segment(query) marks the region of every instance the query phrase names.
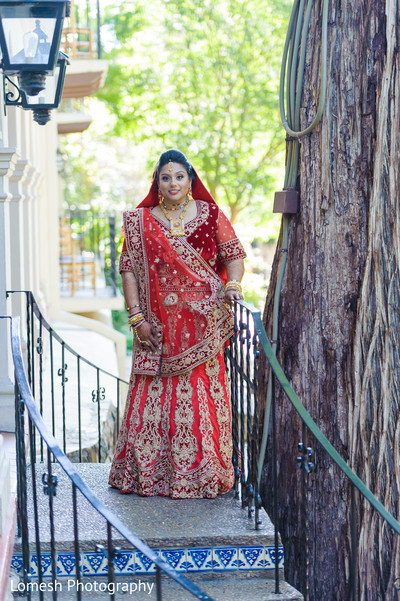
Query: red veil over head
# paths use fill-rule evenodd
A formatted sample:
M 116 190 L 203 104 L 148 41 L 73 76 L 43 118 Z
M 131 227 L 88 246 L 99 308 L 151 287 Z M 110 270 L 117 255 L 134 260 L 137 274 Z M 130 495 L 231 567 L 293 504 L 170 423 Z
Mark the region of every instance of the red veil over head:
M 192 194 L 194 199 L 198 200 L 202 200 L 211 203 L 216 204 L 215 201 L 202 182 L 193 167 L 192 168 L 195 175 L 195 179 L 192 185 Z M 156 176 L 156 172 L 154 172 L 152 181 L 151 186 L 149 192 L 142 202 L 138 206 L 137 208 L 147 207 L 151 207 L 155 206 L 159 204 L 158 190 L 158 186 Z

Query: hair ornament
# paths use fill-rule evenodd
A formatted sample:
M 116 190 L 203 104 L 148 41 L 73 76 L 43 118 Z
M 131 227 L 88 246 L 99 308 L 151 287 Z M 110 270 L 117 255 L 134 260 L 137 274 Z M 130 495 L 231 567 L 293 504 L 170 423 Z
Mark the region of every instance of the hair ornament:
M 173 170 L 173 163 L 171 159 L 169 159 L 168 167 L 168 171 L 171 173 Z

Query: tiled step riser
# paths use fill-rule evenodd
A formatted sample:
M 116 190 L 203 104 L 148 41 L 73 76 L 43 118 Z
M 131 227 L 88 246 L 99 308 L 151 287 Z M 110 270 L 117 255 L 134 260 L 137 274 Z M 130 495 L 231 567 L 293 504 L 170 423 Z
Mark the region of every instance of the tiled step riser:
M 206 572 L 225 573 L 263 571 L 267 574 L 275 570 L 275 548 L 271 546 L 228 546 L 215 547 L 194 548 L 182 549 L 164 549 L 155 551 L 163 560 L 179 572 L 184 573 L 202 573 Z M 132 550 L 121 550 L 115 558 L 115 574 L 127 576 L 154 574 L 156 570 L 155 564 L 149 560 L 140 552 Z M 86 552 L 80 554 L 79 561 L 82 575 L 86 577 L 107 576 L 107 558 L 103 553 Z M 75 553 L 57 552 L 57 578 L 75 577 Z M 52 577 L 51 554 L 44 551 L 41 555 L 42 573 L 44 577 Z M 22 573 L 22 554 L 13 554 L 12 569 L 18 573 Z M 34 552 L 31 556 L 31 574 L 34 579 L 38 574 L 37 556 Z M 283 555 L 283 548 L 279 546 L 279 568 L 283 569 L 284 562 Z

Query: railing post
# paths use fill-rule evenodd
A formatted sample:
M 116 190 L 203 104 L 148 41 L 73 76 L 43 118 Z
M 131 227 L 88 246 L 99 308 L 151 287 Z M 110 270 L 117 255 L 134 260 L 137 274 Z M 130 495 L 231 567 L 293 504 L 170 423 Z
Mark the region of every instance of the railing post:
M 23 576 L 25 588 L 28 592 L 28 601 L 31 599 L 31 593 L 27 586 L 31 579 L 30 568 L 29 534 L 28 527 L 27 500 L 26 465 L 25 444 L 25 421 L 24 417 L 25 409 L 25 405 L 20 395 L 17 380 L 17 376 L 15 376 L 15 410 L 16 432 L 16 448 L 17 470 L 17 497 L 18 519 L 18 529 L 21 537 L 23 570 Z
M 110 522 L 107 521 L 107 550 L 108 572 L 108 584 L 110 585 L 115 583 L 115 579 L 114 560 L 115 551 L 112 544 L 112 530 Z M 114 587 L 109 586 L 110 595 L 110 599 L 114 600 L 115 596 Z
M 32 367 L 31 346 L 31 324 L 30 326 L 31 318 L 31 305 L 30 292 L 26 292 L 26 324 L 27 346 L 27 357 L 28 381 L 31 388 L 32 388 Z
M 57 477 L 52 475 L 52 456 L 50 448 L 47 446 L 47 474 L 43 473 L 42 477 L 43 485 L 44 485 L 43 490 L 44 494 L 48 495 L 49 501 L 49 512 L 50 534 L 50 544 L 51 560 L 52 572 L 53 594 L 53 600 L 57 599 L 57 589 L 56 585 L 57 567 L 56 549 L 55 540 L 54 512 L 53 505 L 53 498 L 56 494 Z
M 258 345 L 258 338 L 256 332 L 254 332 L 252 343 L 253 347 L 253 390 L 254 406 L 253 429 L 253 443 L 254 447 L 253 464 L 254 501 L 255 503 L 255 529 L 257 530 L 261 522 L 259 518 L 259 511 L 262 505 L 259 492 L 258 475 L 257 471 L 259 458 L 259 438 L 258 401 L 258 360 L 259 356 Z
M 161 570 L 159 566 L 157 564 L 156 569 L 156 591 L 157 601 L 162 601 L 162 585 Z
M 82 441 L 81 412 L 81 373 L 80 368 L 81 362 L 81 358 L 78 354 L 77 359 L 77 392 L 78 414 L 78 446 L 79 462 L 82 462 Z
M 81 587 L 79 586 L 80 580 L 80 555 L 79 540 L 78 519 L 77 496 L 77 489 L 76 485 L 72 482 L 72 493 L 73 511 L 74 533 L 74 546 L 75 562 L 76 568 L 75 572 L 77 587 L 77 601 L 81 601 L 82 594 L 81 593 Z
M 272 459 L 273 463 L 273 509 L 274 535 L 275 557 L 275 594 L 280 594 L 279 571 L 279 544 L 278 521 L 278 488 L 277 465 L 277 442 L 276 419 L 275 379 L 275 376 L 271 369 L 270 377 L 272 378 L 272 401 L 271 405 L 272 413 L 272 435 L 273 457 Z
M 111 284 L 113 291 L 113 296 L 117 296 L 116 268 L 116 260 L 117 252 L 116 254 L 115 233 L 115 215 L 109 215 L 109 228 L 110 250 L 110 272 Z
M 239 416 L 237 392 L 237 375 L 233 360 L 234 355 L 235 341 L 237 334 L 237 315 L 235 309 L 234 314 L 234 332 L 233 336 L 230 340 L 229 347 L 229 370 L 231 395 L 232 417 L 233 456 L 233 461 L 235 481 L 234 483 L 235 493 L 235 498 L 239 498 L 240 474 L 240 464 L 239 427 Z
M 39 585 L 41 584 L 43 580 L 41 551 L 39 521 L 36 476 L 36 461 L 34 461 L 32 456 L 35 452 L 35 445 L 34 443 L 36 434 L 35 431 L 35 425 L 29 415 L 28 420 L 29 439 L 31 459 L 31 469 L 32 491 L 32 499 L 34 519 L 35 537 L 37 564 Z M 42 452 L 43 448 L 43 442 L 40 436 L 41 460 L 43 462 L 43 456 Z M 43 601 L 43 590 L 39 587 L 40 601 Z
M 39 356 L 39 402 L 40 412 L 43 416 L 43 331 L 42 316 L 40 313 L 39 318 L 39 335 L 36 340 L 37 344 L 36 351 Z M 42 462 L 43 460 L 43 442 L 40 438 L 40 456 Z

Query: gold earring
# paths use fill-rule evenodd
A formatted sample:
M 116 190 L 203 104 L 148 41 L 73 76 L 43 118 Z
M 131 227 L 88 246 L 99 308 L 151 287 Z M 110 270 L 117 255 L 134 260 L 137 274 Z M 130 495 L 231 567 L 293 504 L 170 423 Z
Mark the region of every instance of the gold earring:
M 192 191 L 192 186 L 191 183 L 188 191 L 188 195 L 187 193 L 189 201 L 192 200 L 193 200 Z
M 161 204 L 164 200 L 164 198 L 160 190 L 161 189 L 158 189 L 158 193 L 159 203 Z

